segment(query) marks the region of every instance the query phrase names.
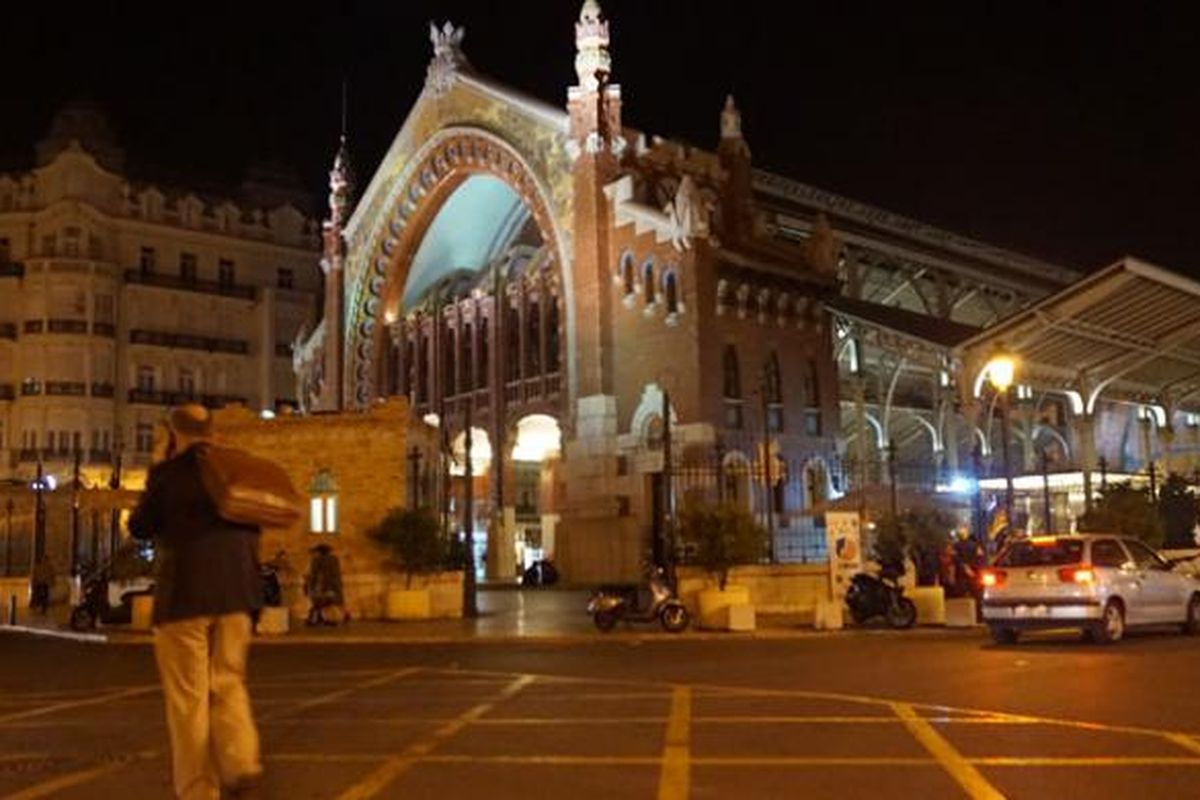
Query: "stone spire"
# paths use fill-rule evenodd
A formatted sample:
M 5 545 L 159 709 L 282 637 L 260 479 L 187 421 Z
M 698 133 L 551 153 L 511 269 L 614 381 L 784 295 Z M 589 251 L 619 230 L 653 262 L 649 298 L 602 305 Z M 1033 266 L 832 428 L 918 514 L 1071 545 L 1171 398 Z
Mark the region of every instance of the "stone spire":
M 585 91 L 596 91 L 599 86 L 598 73 L 603 74 L 605 82 L 612 71 L 611 59 L 608 49 L 610 40 L 608 23 L 597 0 L 584 0 L 575 28 L 577 52 L 575 60 L 575 67 L 580 87 Z
M 329 221 L 333 226 L 342 227 L 347 220 L 353 187 L 353 175 L 347 145 L 347 137 L 344 129 L 339 140 L 339 144 L 329 176 Z
M 736 106 L 733 95 L 729 94 L 726 98 L 725 104 L 721 113 L 721 139 L 742 139 L 741 120 L 741 114 Z

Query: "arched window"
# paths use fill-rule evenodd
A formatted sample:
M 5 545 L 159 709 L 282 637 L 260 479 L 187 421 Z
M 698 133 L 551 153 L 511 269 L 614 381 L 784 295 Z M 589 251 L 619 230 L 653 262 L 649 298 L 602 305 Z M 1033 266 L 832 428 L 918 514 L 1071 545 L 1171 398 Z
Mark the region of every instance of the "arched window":
M 672 270 L 666 273 L 663 280 L 666 311 L 668 315 L 673 315 L 678 313 L 678 290 L 676 273 Z
M 462 325 L 459 334 L 459 379 L 458 384 L 462 392 L 469 392 L 475 385 L 473 370 L 473 327 L 471 323 L 467 322 Z
M 416 385 L 417 403 L 427 403 L 429 399 L 429 338 L 423 329 L 418 335 L 416 362 Z
M 782 389 L 779 361 L 776 351 L 772 351 L 769 355 L 764 368 L 764 388 L 768 405 L 767 410 L 767 417 L 768 429 L 772 431 L 783 431 L 783 422 Z
M 444 382 L 442 397 L 448 397 L 456 394 L 456 341 L 455 332 L 448 321 L 444 327 L 443 341 L 443 351 L 444 367 L 442 376 Z
M 741 389 L 740 372 L 736 348 L 732 343 L 725 346 L 723 357 L 723 395 L 725 399 L 741 399 Z
M 723 388 L 725 427 L 732 429 L 741 429 L 743 425 L 743 413 L 742 394 L 739 364 L 736 348 L 733 344 L 727 344 L 723 354 Z
M 507 381 L 514 381 L 519 379 L 521 374 L 521 353 L 520 349 L 521 327 L 521 319 L 519 309 L 510 303 L 507 305 L 506 334 L 506 366 L 505 373 Z
M 656 301 L 656 289 L 654 279 L 654 266 L 652 260 L 647 260 L 643 266 L 643 286 L 645 302 L 646 306 L 652 306 Z
M 401 383 L 401 393 L 407 396 L 411 396 L 414 389 L 412 375 L 413 377 L 415 350 L 413 340 L 406 335 L 404 344 L 405 352 L 404 356 L 402 373 L 400 377 Z
M 527 330 L 525 346 L 527 359 L 526 377 L 532 377 L 541 374 L 541 315 L 540 303 L 532 298 L 528 303 L 526 310 L 526 320 Z
M 547 309 L 546 332 L 547 373 L 555 373 L 559 371 L 561 362 L 559 322 L 559 298 L 555 295 L 550 295 Z
M 479 346 L 476 370 L 476 388 L 482 389 L 488 387 L 490 380 L 490 341 L 491 319 L 483 319 L 480 324 L 479 337 Z
M 334 534 L 338 532 L 338 501 L 337 488 L 331 474 L 328 470 L 321 470 L 315 475 L 310 488 L 310 532 L 318 534 Z
M 632 254 L 627 252 L 622 256 L 620 264 L 620 278 L 623 295 L 627 297 L 633 295 L 636 290 L 636 281 L 634 259 Z

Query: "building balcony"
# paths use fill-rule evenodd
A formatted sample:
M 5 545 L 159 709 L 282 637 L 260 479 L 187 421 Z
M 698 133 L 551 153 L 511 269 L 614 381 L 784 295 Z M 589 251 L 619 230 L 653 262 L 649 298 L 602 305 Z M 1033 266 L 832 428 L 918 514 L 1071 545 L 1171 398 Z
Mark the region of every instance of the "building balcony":
M 28 320 L 24 321 L 22 329 L 25 334 L 40 334 L 44 332 L 44 321 L 40 320 Z
M 131 389 L 128 393 L 128 401 L 133 404 L 171 406 L 195 403 L 203 405 L 209 408 L 220 408 L 227 405 L 246 404 L 246 398 L 241 396 L 209 394 L 198 394 L 190 392 L 172 392 L 142 389 Z
M 91 385 L 91 396 L 98 398 L 110 398 L 114 397 L 114 387 L 112 383 L 104 382 L 93 382 Z
M 245 340 L 208 337 L 190 334 L 180 334 L 140 329 L 133 329 L 129 335 L 130 343 L 169 348 L 198 350 L 239 355 L 247 355 L 249 351 L 249 342 Z
M 202 280 L 173 275 L 159 274 L 136 268 L 125 270 L 124 276 L 126 283 L 221 296 L 254 301 L 258 292 L 255 287 L 228 283 Z
M 43 394 L 43 388 L 41 383 L 35 380 L 27 380 L 21 383 L 21 395 L 24 397 L 28 397 L 39 396 Z
M 47 381 L 44 386 L 44 393 L 48 396 L 57 396 L 82 397 L 87 395 L 87 384 L 83 382 L 55 381 Z
M 0 339 L 16 340 L 18 336 L 18 326 L 14 323 L 0 323 Z
M 65 334 L 86 335 L 88 332 L 88 325 L 86 320 L 70 319 L 47 319 L 46 329 L 48 333 L 57 334 Z
M 0 264 L 0 278 L 23 278 L 25 271 L 23 263 L 15 262 L 5 262 Z
M 111 338 L 116 336 L 116 327 L 112 323 L 100 322 L 96 322 L 92 324 L 92 334 L 96 336 L 102 336 Z

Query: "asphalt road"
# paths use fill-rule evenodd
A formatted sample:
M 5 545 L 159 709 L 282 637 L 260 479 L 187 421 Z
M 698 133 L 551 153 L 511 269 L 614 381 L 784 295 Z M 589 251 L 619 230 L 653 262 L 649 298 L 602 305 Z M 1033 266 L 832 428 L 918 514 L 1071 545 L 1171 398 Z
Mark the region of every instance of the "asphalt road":
M 812 635 L 783 640 L 596 639 L 584 644 L 469 643 L 442 645 L 263 645 L 252 652 L 251 692 L 262 729 L 271 798 L 639 798 L 978 797 L 1200 797 L 1200 641 L 1167 634 L 1138 634 L 1110 649 L 1055 636 L 1011 647 L 994 647 L 978 632 L 877 632 Z M 162 709 L 149 647 L 30 639 L 10 634 L 0 637 L 0 797 L 167 798 L 169 794 Z

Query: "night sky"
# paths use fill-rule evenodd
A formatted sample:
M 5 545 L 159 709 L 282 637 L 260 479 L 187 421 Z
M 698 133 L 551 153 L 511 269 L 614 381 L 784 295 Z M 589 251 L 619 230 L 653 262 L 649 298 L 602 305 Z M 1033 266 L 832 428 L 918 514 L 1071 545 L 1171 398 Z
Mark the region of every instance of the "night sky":
M 623 87 L 626 123 L 648 132 L 713 147 L 724 94 L 734 92 L 743 111 L 745 131 L 758 165 L 976 238 L 1083 269 L 1099 268 L 1127 252 L 1200 277 L 1200 47 L 1197 17 L 1182 4 L 967 2 L 806 3 L 601 0 L 612 25 L 614 77 Z M 448 18 L 467 27 L 465 51 L 477 69 L 558 105 L 573 81 L 573 26 L 577 0 L 495 3 L 460 0 L 384 0 L 356 3 L 251 2 L 227 4 L 115 3 L 13 5 L 5 35 L 0 164 L 32 160 L 32 142 L 43 133 L 56 106 L 73 96 L 91 98 L 107 107 L 134 166 L 234 184 L 252 159 L 290 163 L 313 193 L 320 195 L 339 129 L 341 81 L 349 80 L 351 146 L 362 183 L 369 177 L 420 90 L 430 51 L 426 22 Z

